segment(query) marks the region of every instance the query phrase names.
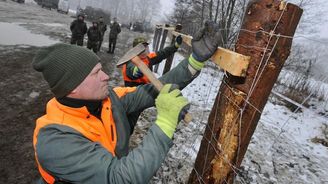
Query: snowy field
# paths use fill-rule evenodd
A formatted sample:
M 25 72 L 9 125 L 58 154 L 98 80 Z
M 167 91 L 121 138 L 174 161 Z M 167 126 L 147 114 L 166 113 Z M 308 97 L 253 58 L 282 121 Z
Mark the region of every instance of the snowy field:
M 313 141 L 314 138 L 328 139 L 328 109 L 323 109 L 322 102 L 314 105 L 315 109 L 303 109 L 302 112 L 294 113 L 284 106 L 268 101 L 264 109 L 256 130 L 249 145 L 248 150 L 243 161 L 241 169 L 237 172 L 237 181 L 234 183 L 253 183 L 261 184 L 266 183 L 270 184 L 272 183 L 283 184 L 287 183 L 308 184 L 317 184 L 328 183 L 328 148 Z M 183 123 L 179 125 L 179 129 L 175 135 L 175 145 L 171 150 L 165 164 L 159 173 L 160 177 L 155 178 L 154 183 L 185 183 L 193 166 L 198 151 L 209 113 L 212 108 L 215 99 L 224 73 L 219 71 L 213 63 L 208 62 L 198 78 L 197 78 L 187 87 L 183 91 L 183 95 L 188 98 L 192 105 L 191 110 L 194 120 L 187 125 Z M 313 88 L 321 87 L 321 92 L 326 94 L 328 90 L 328 84 L 314 79 L 308 79 Z M 283 71 L 281 75 L 287 85 L 292 74 L 287 71 Z M 174 58 L 174 66 L 183 59 L 183 56 L 176 54 Z M 160 64 L 159 69 L 159 74 L 163 70 L 164 64 Z M 327 104 L 328 96 L 325 94 L 324 104 Z M 318 112 L 326 112 L 325 116 L 318 114 Z
M 249 146 L 240 170 L 236 171 L 237 175 L 236 183 L 281 184 L 293 183 L 298 184 L 328 184 L 328 148 L 314 140 L 328 139 L 328 97 L 324 94 L 324 100 L 319 103 L 317 99 L 311 99 L 312 106 L 297 113 L 292 112 L 284 106 L 278 104 L 276 100 L 268 101 L 264 109 L 260 120 Z M 198 78 L 183 90 L 183 95 L 188 98 L 192 105 L 190 111 L 195 119 L 189 124 L 180 123 L 175 135 L 174 144 L 165 162 L 151 182 L 156 183 L 185 183 L 192 169 L 199 147 L 209 114 L 217 94 L 224 73 L 219 70 L 213 63 L 208 62 Z M 11 52 L 19 53 L 28 47 L 48 45 L 57 42 L 69 42 L 69 25 L 73 18 L 56 12 L 42 9 L 31 3 L 24 6 L 23 11 L 20 6 L 10 1 L 6 4 L 0 2 L 3 5 L 8 6 L 9 13 L 2 13 L 0 19 L 0 27 L 11 28 L 9 31 L 2 28 L 2 36 L 13 30 L 18 31 L 16 35 L 27 35 L 35 41 L 27 44 L 17 37 L 1 37 L 2 43 L 0 49 L 2 55 Z M 30 140 L 32 129 L 25 135 L 30 138 L 24 140 L 28 145 L 15 147 L 26 148 L 23 152 L 30 157 L 21 157 L 22 161 L 29 162 L 35 167 Z M 145 128 L 154 120 L 156 111 L 151 109 L 140 117 L 138 124 L 141 128 Z M 128 32 L 119 38 L 118 48 L 127 49 L 127 43 L 132 43 L 133 37 L 132 33 Z M 328 92 L 328 84 L 314 79 L 309 79 L 313 89 L 320 87 L 323 94 Z M 285 80 L 281 80 L 287 85 L 291 74 L 283 70 L 281 75 Z M 182 55 L 176 53 L 173 66 L 183 59 Z M 119 56 L 114 56 L 109 58 L 107 63 L 117 60 Z M 35 120 L 31 120 L 30 115 L 25 115 L 29 118 L 28 122 L 30 127 Z M 24 155 L 17 151 L 11 153 L 17 157 Z M 102 59 L 109 57 L 103 51 L 100 55 Z M 164 64 L 160 64 L 158 75 L 160 75 Z M 111 75 L 120 77 L 120 72 L 116 71 Z M 21 168 L 27 168 L 27 166 L 21 167 L 21 162 L 17 164 L 17 170 Z M 12 142 L 21 143 L 20 136 Z M 7 50 L 14 44 L 13 48 L 18 50 Z M 108 43 L 103 43 L 104 51 Z M 13 120 L 18 119 L 14 113 Z M 18 109 L 15 105 L 13 112 Z M 39 92 L 45 90 L 40 87 Z M 28 15 L 31 19 L 25 19 Z M 47 99 L 49 94 L 44 95 Z M 25 68 L 21 73 L 26 72 Z M 145 129 L 139 132 L 144 133 Z M 17 78 L 22 79 L 27 76 Z M 27 129 L 25 124 L 21 124 Z M 27 98 L 32 101 L 35 99 Z

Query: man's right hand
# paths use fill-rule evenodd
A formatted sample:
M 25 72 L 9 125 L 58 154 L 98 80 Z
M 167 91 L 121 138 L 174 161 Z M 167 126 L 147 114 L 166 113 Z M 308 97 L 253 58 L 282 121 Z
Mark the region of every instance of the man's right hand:
M 189 59 L 189 64 L 190 62 L 191 66 L 197 70 L 200 70 L 204 65 L 203 63 L 209 59 L 215 52 L 219 46 L 223 45 L 223 41 L 221 33 L 220 33 L 218 24 L 215 23 L 211 21 L 206 21 L 204 26 L 196 33 L 192 40 L 192 53 Z
M 156 106 L 158 114 L 157 113 L 157 118 L 156 123 L 166 135 L 170 138 L 172 138 L 176 127 L 178 122 L 181 120 L 181 116 L 179 116 L 183 110 L 189 104 L 188 100 L 184 97 L 182 95 L 180 90 L 176 88 L 174 88 L 174 85 L 170 84 L 166 84 L 162 89 L 159 94 L 155 101 Z

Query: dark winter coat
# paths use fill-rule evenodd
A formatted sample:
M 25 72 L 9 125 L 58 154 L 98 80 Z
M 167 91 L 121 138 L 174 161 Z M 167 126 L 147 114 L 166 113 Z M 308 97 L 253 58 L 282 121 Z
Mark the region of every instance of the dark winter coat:
M 109 38 L 114 38 L 116 39 L 118 34 L 121 32 L 121 28 L 119 24 L 116 22 L 115 22 L 111 24 L 110 27 L 110 31 Z
M 80 20 L 75 20 L 71 23 L 70 28 L 70 29 L 72 33 L 72 37 L 83 37 L 87 32 L 87 26 L 85 22 Z
M 98 22 L 98 28 L 101 34 L 101 36 L 100 40 L 103 40 L 104 35 L 106 30 L 107 30 L 107 26 L 108 25 L 104 24 L 104 22 Z
M 101 38 L 101 34 L 99 29 L 97 28 L 99 27 L 93 27 L 93 26 L 89 28 L 87 33 L 88 39 L 88 41 L 93 42 L 98 42 Z

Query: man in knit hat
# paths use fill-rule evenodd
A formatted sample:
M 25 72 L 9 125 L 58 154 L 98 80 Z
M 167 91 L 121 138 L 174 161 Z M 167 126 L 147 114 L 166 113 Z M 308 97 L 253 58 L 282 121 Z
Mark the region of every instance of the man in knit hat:
M 187 100 L 179 92 L 198 75 L 206 60 L 210 58 L 215 51 L 219 43 L 219 35 L 213 31 L 209 33 L 205 27 L 193 41 L 193 52 L 190 57 L 185 59 L 175 68 L 160 78 L 165 85 L 159 93 L 151 83 L 137 87 L 124 87 L 112 88 L 108 87 L 109 76 L 103 72 L 99 57 L 89 50 L 74 45 L 58 44 L 43 48 L 37 53 L 33 61 L 33 68 L 43 75 L 55 97 L 47 103 L 45 115 L 37 119 L 36 127 L 34 131 L 33 140 L 36 161 L 41 177 L 38 183 L 73 183 L 96 184 L 123 183 L 148 183 L 152 176 L 161 165 L 172 144 L 172 137 L 178 122 L 183 118 L 183 110 L 188 104 Z M 145 109 L 156 105 L 157 111 L 157 117 L 145 136 L 141 145 L 132 150 L 128 149 L 129 138 L 133 131 L 137 119 L 136 114 Z M 171 84 L 178 84 L 178 89 Z
M 70 26 L 71 34 L 72 32 L 71 40 L 71 44 L 76 44 L 80 46 L 83 46 L 84 35 L 87 33 L 87 26 L 85 22 L 84 21 L 84 16 L 85 15 L 81 14 L 79 15 L 78 15 L 77 19 L 72 22 Z

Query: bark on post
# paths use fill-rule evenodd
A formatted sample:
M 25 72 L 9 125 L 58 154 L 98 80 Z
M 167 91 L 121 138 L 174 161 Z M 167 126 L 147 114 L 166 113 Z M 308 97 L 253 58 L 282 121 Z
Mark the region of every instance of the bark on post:
M 170 71 L 172 63 L 174 56 L 174 54 L 173 54 L 167 58 L 165 64 L 163 72 L 163 74 L 168 73 L 166 72 Z M 176 25 L 175 30 L 177 32 L 181 32 L 182 28 L 182 26 L 183 25 L 180 24 Z M 174 36 L 172 36 L 171 45 L 175 43 L 176 36 L 172 35 Z
M 278 0 L 252 0 L 248 5 L 237 43 L 235 48 L 236 52 L 244 55 L 251 56 L 251 61 L 248 69 L 246 78 L 240 78 L 229 76 L 224 78 L 209 118 L 197 158 L 196 157 L 195 167 L 190 176 L 189 183 L 233 183 L 236 170 L 233 166 L 238 168 L 241 163 L 256 127 L 262 111 L 266 103 L 272 88 L 289 54 L 292 43 L 292 38 L 294 34 L 302 13 L 302 9 L 292 4 L 287 4 Z M 253 46 L 251 49 L 246 46 Z

